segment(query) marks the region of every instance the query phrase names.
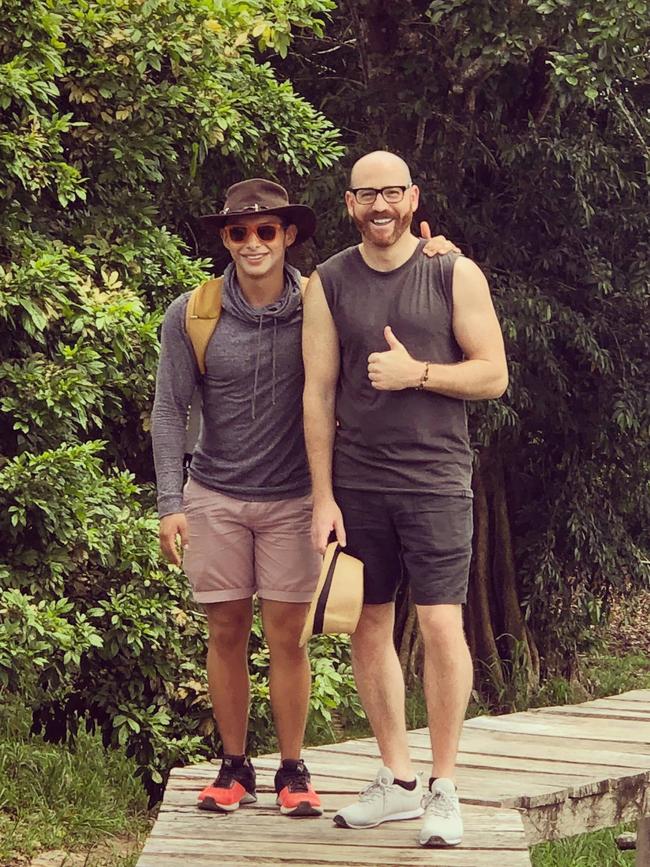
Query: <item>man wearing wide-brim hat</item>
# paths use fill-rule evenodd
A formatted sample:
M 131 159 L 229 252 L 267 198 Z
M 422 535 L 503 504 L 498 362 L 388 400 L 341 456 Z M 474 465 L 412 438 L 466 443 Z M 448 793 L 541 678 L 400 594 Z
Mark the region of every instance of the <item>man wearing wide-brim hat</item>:
M 271 702 L 282 760 L 274 781 L 281 813 L 290 816 L 320 815 L 322 810 L 301 755 L 310 691 L 310 668 L 306 651 L 298 642 L 322 561 L 310 544 L 311 487 L 303 437 L 302 412 L 303 371 L 301 354 L 302 284 L 301 274 L 286 262 L 287 249 L 312 237 L 317 222 L 313 210 L 303 205 L 290 203 L 285 188 L 269 180 L 254 178 L 229 187 L 222 211 L 203 217 L 206 227 L 218 232 L 232 259 L 221 278 L 209 281 L 193 293 L 186 293 L 171 303 L 164 320 L 152 426 L 162 551 L 171 562 L 182 564 L 177 539 L 182 543 L 182 563 L 196 600 L 205 606 L 209 633 L 207 668 L 214 715 L 223 747 L 223 761 L 216 780 L 199 794 L 198 805 L 204 809 L 228 812 L 256 800 L 254 768 L 246 753 L 249 695 L 247 648 L 252 622 L 254 593 L 260 598 L 263 626 L 270 653 Z M 192 458 L 187 484 L 183 488 L 183 458 L 188 407 L 196 387 L 202 391 L 202 425 Z

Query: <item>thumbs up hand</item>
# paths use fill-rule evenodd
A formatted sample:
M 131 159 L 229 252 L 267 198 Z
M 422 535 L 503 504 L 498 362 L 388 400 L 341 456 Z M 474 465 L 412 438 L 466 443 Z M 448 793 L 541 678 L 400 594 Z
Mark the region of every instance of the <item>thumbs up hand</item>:
M 423 371 L 423 362 L 419 362 L 412 358 L 405 346 L 400 342 L 393 332 L 390 326 L 385 326 L 384 335 L 388 347 L 387 351 L 371 353 L 368 358 L 368 376 L 373 388 L 380 390 L 399 390 L 418 385 Z

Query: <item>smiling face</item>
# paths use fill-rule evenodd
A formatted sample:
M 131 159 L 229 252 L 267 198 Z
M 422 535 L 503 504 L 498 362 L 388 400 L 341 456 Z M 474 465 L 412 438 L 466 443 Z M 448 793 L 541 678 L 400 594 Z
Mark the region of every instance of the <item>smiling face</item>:
M 226 228 L 221 230 L 221 237 L 224 245 L 229 252 L 238 271 L 253 279 L 265 278 L 276 272 L 282 273 L 284 265 L 286 248 L 295 242 L 297 230 L 295 225 L 285 226 L 278 214 L 237 216 L 228 219 Z M 275 234 L 273 238 L 269 238 L 272 232 L 262 227 L 275 227 Z M 261 239 L 254 230 L 256 227 L 266 240 Z
M 378 194 L 372 204 L 359 204 L 351 190 L 346 191 L 346 203 L 348 212 L 360 231 L 364 243 L 377 247 L 392 247 L 410 228 L 413 216 L 419 202 L 419 189 L 411 183 L 409 169 L 405 162 L 395 155 L 387 152 L 374 152 L 363 157 L 353 166 L 350 182 L 351 189 L 368 188 L 380 189 L 392 186 L 408 187 L 401 201 L 396 203 L 387 203 L 382 195 Z

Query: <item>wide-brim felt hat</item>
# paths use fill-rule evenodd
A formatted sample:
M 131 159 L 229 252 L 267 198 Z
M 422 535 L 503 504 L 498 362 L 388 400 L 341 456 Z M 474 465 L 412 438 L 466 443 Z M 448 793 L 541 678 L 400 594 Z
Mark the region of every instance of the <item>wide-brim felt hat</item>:
M 301 647 L 313 636 L 319 634 L 352 634 L 356 630 L 363 606 L 363 562 L 344 552 L 337 542 L 328 544 L 314 595 L 311 601 L 299 642 Z
M 268 179 L 254 178 L 239 182 L 228 188 L 223 209 L 217 213 L 204 215 L 200 218 L 205 226 L 214 229 L 222 229 L 230 218 L 241 216 L 250 216 L 268 214 L 276 214 L 282 217 L 287 223 L 296 225 L 298 231 L 294 244 L 302 243 L 313 235 L 316 227 L 316 216 L 313 210 L 305 205 L 289 203 L 288 194 L 284 187 Z

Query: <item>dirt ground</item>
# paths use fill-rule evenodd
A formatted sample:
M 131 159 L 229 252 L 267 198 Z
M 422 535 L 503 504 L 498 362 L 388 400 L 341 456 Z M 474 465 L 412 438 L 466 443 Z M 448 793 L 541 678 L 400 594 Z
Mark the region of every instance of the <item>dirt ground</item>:
M 632 598 L 628 595 L 619 599 L 613 608 L 608 628 L 608 634 L 607 643 L 612 654 L 617 655 L 622 655 L 630 653 L 642 653 L 650 656 L 650 591 L 637 592 L 637 598 Z
M 51 850 L 43 852 L 30 860 L 26 858 L 12 861 L 8 867 L 115 867 L 124 863 L 127 858 L 142 847 L 143 841 L 133 837 L 124 836 L 119 838 L 109 838 L 84 851 L 68 852 L 61 850 Z

